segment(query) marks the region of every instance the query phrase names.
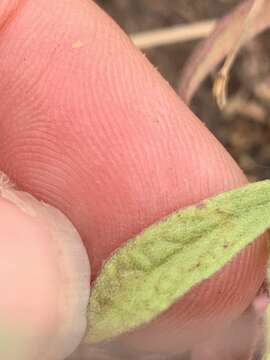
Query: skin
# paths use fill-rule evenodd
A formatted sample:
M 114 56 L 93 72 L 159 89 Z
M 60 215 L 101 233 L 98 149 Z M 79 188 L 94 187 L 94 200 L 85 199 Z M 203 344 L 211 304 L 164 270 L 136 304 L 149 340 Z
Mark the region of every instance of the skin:
M 234 321 L 233 325 L 224 330 L 222 334 L 215 335 L 209 340 L 203 343 L 196 345 L 193 350 L 191 360 L 213 360 L 217 359 L 228 360 L 232 359 L 247 360 L 254 360 L 256 354 L 264 354 L 265 347 L 264 330 L 265 326 L 263 317 L 267 306 L 269 303 L 269 295 L 266 286 L 268 286 L 264 283 L 259 290 L 253 302 L 243 314 L 242 316 Z
M 22 189 L 55 206 L 65 213 L 77 228 L 85 244 L 91 264 L 93 281 L 106 258 L 118 247 L 145 227 L 178 208 L 198 202 L 207 197 L 246 183 L 245 176 L 229 155 L 206 128 L 185 105 L 153 67 L 132 44 L 114 22 L 93 3 L 86 0 L 9 0 L 0 5 L 0 50 L 1 56 L 0 79 L 0 168 Z M 266 238 L 259 238 L 210 279 L 202 283 L 150 324 L 124 336 L 117 341 L 131 348 L 156 352 L 185 351 L 188 343 L 189 350 L 216 334 L 222 344 L 225 329 L 232 331 L 244 312 L 252 302 L 265 277 L 267 254 Z M 46 314 L 51 310 L 44 302 L 39 309 Z M 21 221 L 14 214 L 14 223 Z M 22 295 L 30 298 L 34 295 L 30 293 Z M 18 248 L 14 239 L 14 252 Z
M 58 312 L 55 306 L 57 302 L 56 298 L 59 278 L 57 268 L 55 252 L 50 240 L 48 242 L 48 233 L 42 228 L 31 218 L 12 203 L 3 198 L 0 198 L 0 222 L 1 232 L 0 251 L 1 255 L 0 268 L 0 292 L 5 295 L 0 298 L 0 331 L 7 329 L 7 334 L 14 342 L 14 346 L 18 349 L 23 359 L 27 358 L 31 359 L 31 354 L 37 356 L 40 347 L 48 346 L 46 339 L 51 332 L 53 332 L 59 321 Z M 26 344 L 29 341 L 28 334 L 35 334 L 36 340 L 30 347 Z M 3 357 L 2 347 L 0 347 L 0 353 Z M 41 313 L 41 309 L 47 310 Z M 29 296 L 30 293 L 36 296 Z M 20 345 L 25 343 L 25 347 Z M 16 220 L 16 226 L 13 225 Z M 38 283 L 35 279 L 39 279 Z

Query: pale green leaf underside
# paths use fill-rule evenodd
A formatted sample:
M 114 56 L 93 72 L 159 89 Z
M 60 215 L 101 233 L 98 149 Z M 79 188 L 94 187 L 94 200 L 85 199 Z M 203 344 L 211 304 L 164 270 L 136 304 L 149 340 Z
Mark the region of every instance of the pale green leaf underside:
M 89 306 L 89 328 L 86 340 L 93 343 L 105 340 L 120 334 L 149 321 L 168 308 L 196 284 L 208 278 L 220 269 L 242 249 L 250 243 L 270 226 L 270 181 L 263 181 L 221 194 L 202 203 L 174 213 L 160 222 L 153 225 L 118 249 L 105 264 L 92 289 Z

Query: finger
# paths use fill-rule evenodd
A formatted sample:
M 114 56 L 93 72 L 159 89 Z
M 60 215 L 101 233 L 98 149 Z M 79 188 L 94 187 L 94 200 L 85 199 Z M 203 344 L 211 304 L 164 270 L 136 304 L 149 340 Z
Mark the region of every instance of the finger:
M 261 353 L 262 349 L 258 348 L 258 345 L 261 346 L 261 342 L 264 335 L 262 330 L 263 330 L 262 322 L 252 307 L 249 307 L 242 316 L 231 324 L 231 326 L 219 334 L 211 338 L 205 343 L 200 344 L 193 349 L 191 359 L 194 360 L 217 360 L 215 359 L 226 360 L 236 359 L 243 360 L 253 360 L 256 353 Z
M 0 92 L 0 115 L 2 120 L 0 126 L 0 166 L 24 189 L 58 207 L 72 220 L 83 238 L 91 261 L 94 279 L 106 258 L 124 242 L 150 224 L 176 209 L 201 200 L 206 197 L 242 184 L 246 181 L 242 173 L 224 149 L 184 105 L 157 72 L 133 46 L 127 38 L 111 20 L 91 2 L 84 0 L 29 0 L 21 2 L 11 20 L 2 28 L 0 49 L 2 58 Z M 179 347 L 179 338 L 183 336 L 183 329 L 194 336 L 194 323 L 199 337 L 205 333 L 205 322 L 198 323 L 197 317 L 204 319 L 219 317 L 218 324 L 235 318 L 248 306 L 265 276 L 266 242 L 260 239 L 244 251 L 231 263 L 210 280 L 197 287 L 158 320 L 161 325 L 144 331 L 144 338 L 148 333 L 150 347 L 161 348 Z
M 89 293 L 89 266 L 87 257 L 77 233 L 70 223 L 59 211 L 40 203 L 31 196 L 15 190 L 5 183 L 0 185 L 0 252 L 1 256 L 0 267 L 0 358 L 8 360 L 34 360 L 41 356 L 45 359 L 58 358 L 63 358 L 71 353 L 82 340 L 86 326 L 85 316 Z

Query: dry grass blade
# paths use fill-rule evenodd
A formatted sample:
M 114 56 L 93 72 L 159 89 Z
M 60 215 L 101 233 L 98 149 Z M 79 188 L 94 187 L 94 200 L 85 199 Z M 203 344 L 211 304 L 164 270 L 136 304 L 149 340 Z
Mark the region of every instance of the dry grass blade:
M 259 0 L 255 9 L 251 11 L 253 5 L 255 6 L 254 0 L 246 0 L 241 4 L 232 12 L 219 21 L 215 29 L 210 36 L 198 45 L 188 59 L 186 65 L 183 70 L 180 78 L 179 91 L 180 95 L 185 102 L 189 103 L 201 83 L 213 68 L 217 65 L 229 54 L 231 54 L 227 63 L 225 69 L 230 67 L 230 63 L 233 62 L 236 53 L 232 53 L 237 47 L 237 52 L 243 45 L 243 44 L 270 26 L 270 0 Z M 222 89 L 226 84 L 226 77 L 223 72 L 217 81 L 215 91 L 222 93 Z M 240 36 L 243 29 L 243 22 L 250 13 L 249 20 L 246 20 L 245 33 L 244 38 Z M 225 99 L 220 99 L 221 105 Z M 241 39 L 239 42 L 238 33 Z
M 253 0 L 253 3 L 249 12 L 245 17 L 243 16 L 242 22 L 242 26 L 239 33 L 236 37 L 235 44 L 225 60 L 224 64 L 218 74 L 213 87 L 213 94 L 215 98 L 220 109 L 223 109 L 226 103 L 227 99 L 226 90 L 227 92 L 227 85 L 229 78 L 229 74 L 230 70 L 239 51 L 241 47 L 241 45 L 245 43 L 248 32 L 249 27 L 252 27 L 254 21 L 259 14 L 263 7 L 265 0 Z
M 206 21 L 198 22 L 186 25 L 179 25 L 161 29 L 157 29 L 150 31 L 143 32 L 129 35 L 133 42 L 137 47 L 142 49 L 151 48 L 158 46 L 166 45 L 175 43 L 180 42 L 188 41 L 205 37 L 207 37 L 213 29 L 216 23 L 216 20 L 208 20 Z

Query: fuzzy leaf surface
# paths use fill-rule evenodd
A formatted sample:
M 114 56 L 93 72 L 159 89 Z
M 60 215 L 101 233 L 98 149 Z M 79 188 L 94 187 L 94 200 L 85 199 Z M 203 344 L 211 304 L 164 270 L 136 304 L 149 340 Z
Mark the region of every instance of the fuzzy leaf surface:
M 148 322 L 167 309 L 195 285 L 208 278 L 219 270 L 245 247 L 253 241 L 270 226 L 270 180 L 250 184 L 244 187 L 220 194 L 201 203 L 178 211 L 146 229 L 115 252 L 104 265 L 92 289 L 88 311 L 89 327 L 86 341 L 94 343 L 108 339 Z

